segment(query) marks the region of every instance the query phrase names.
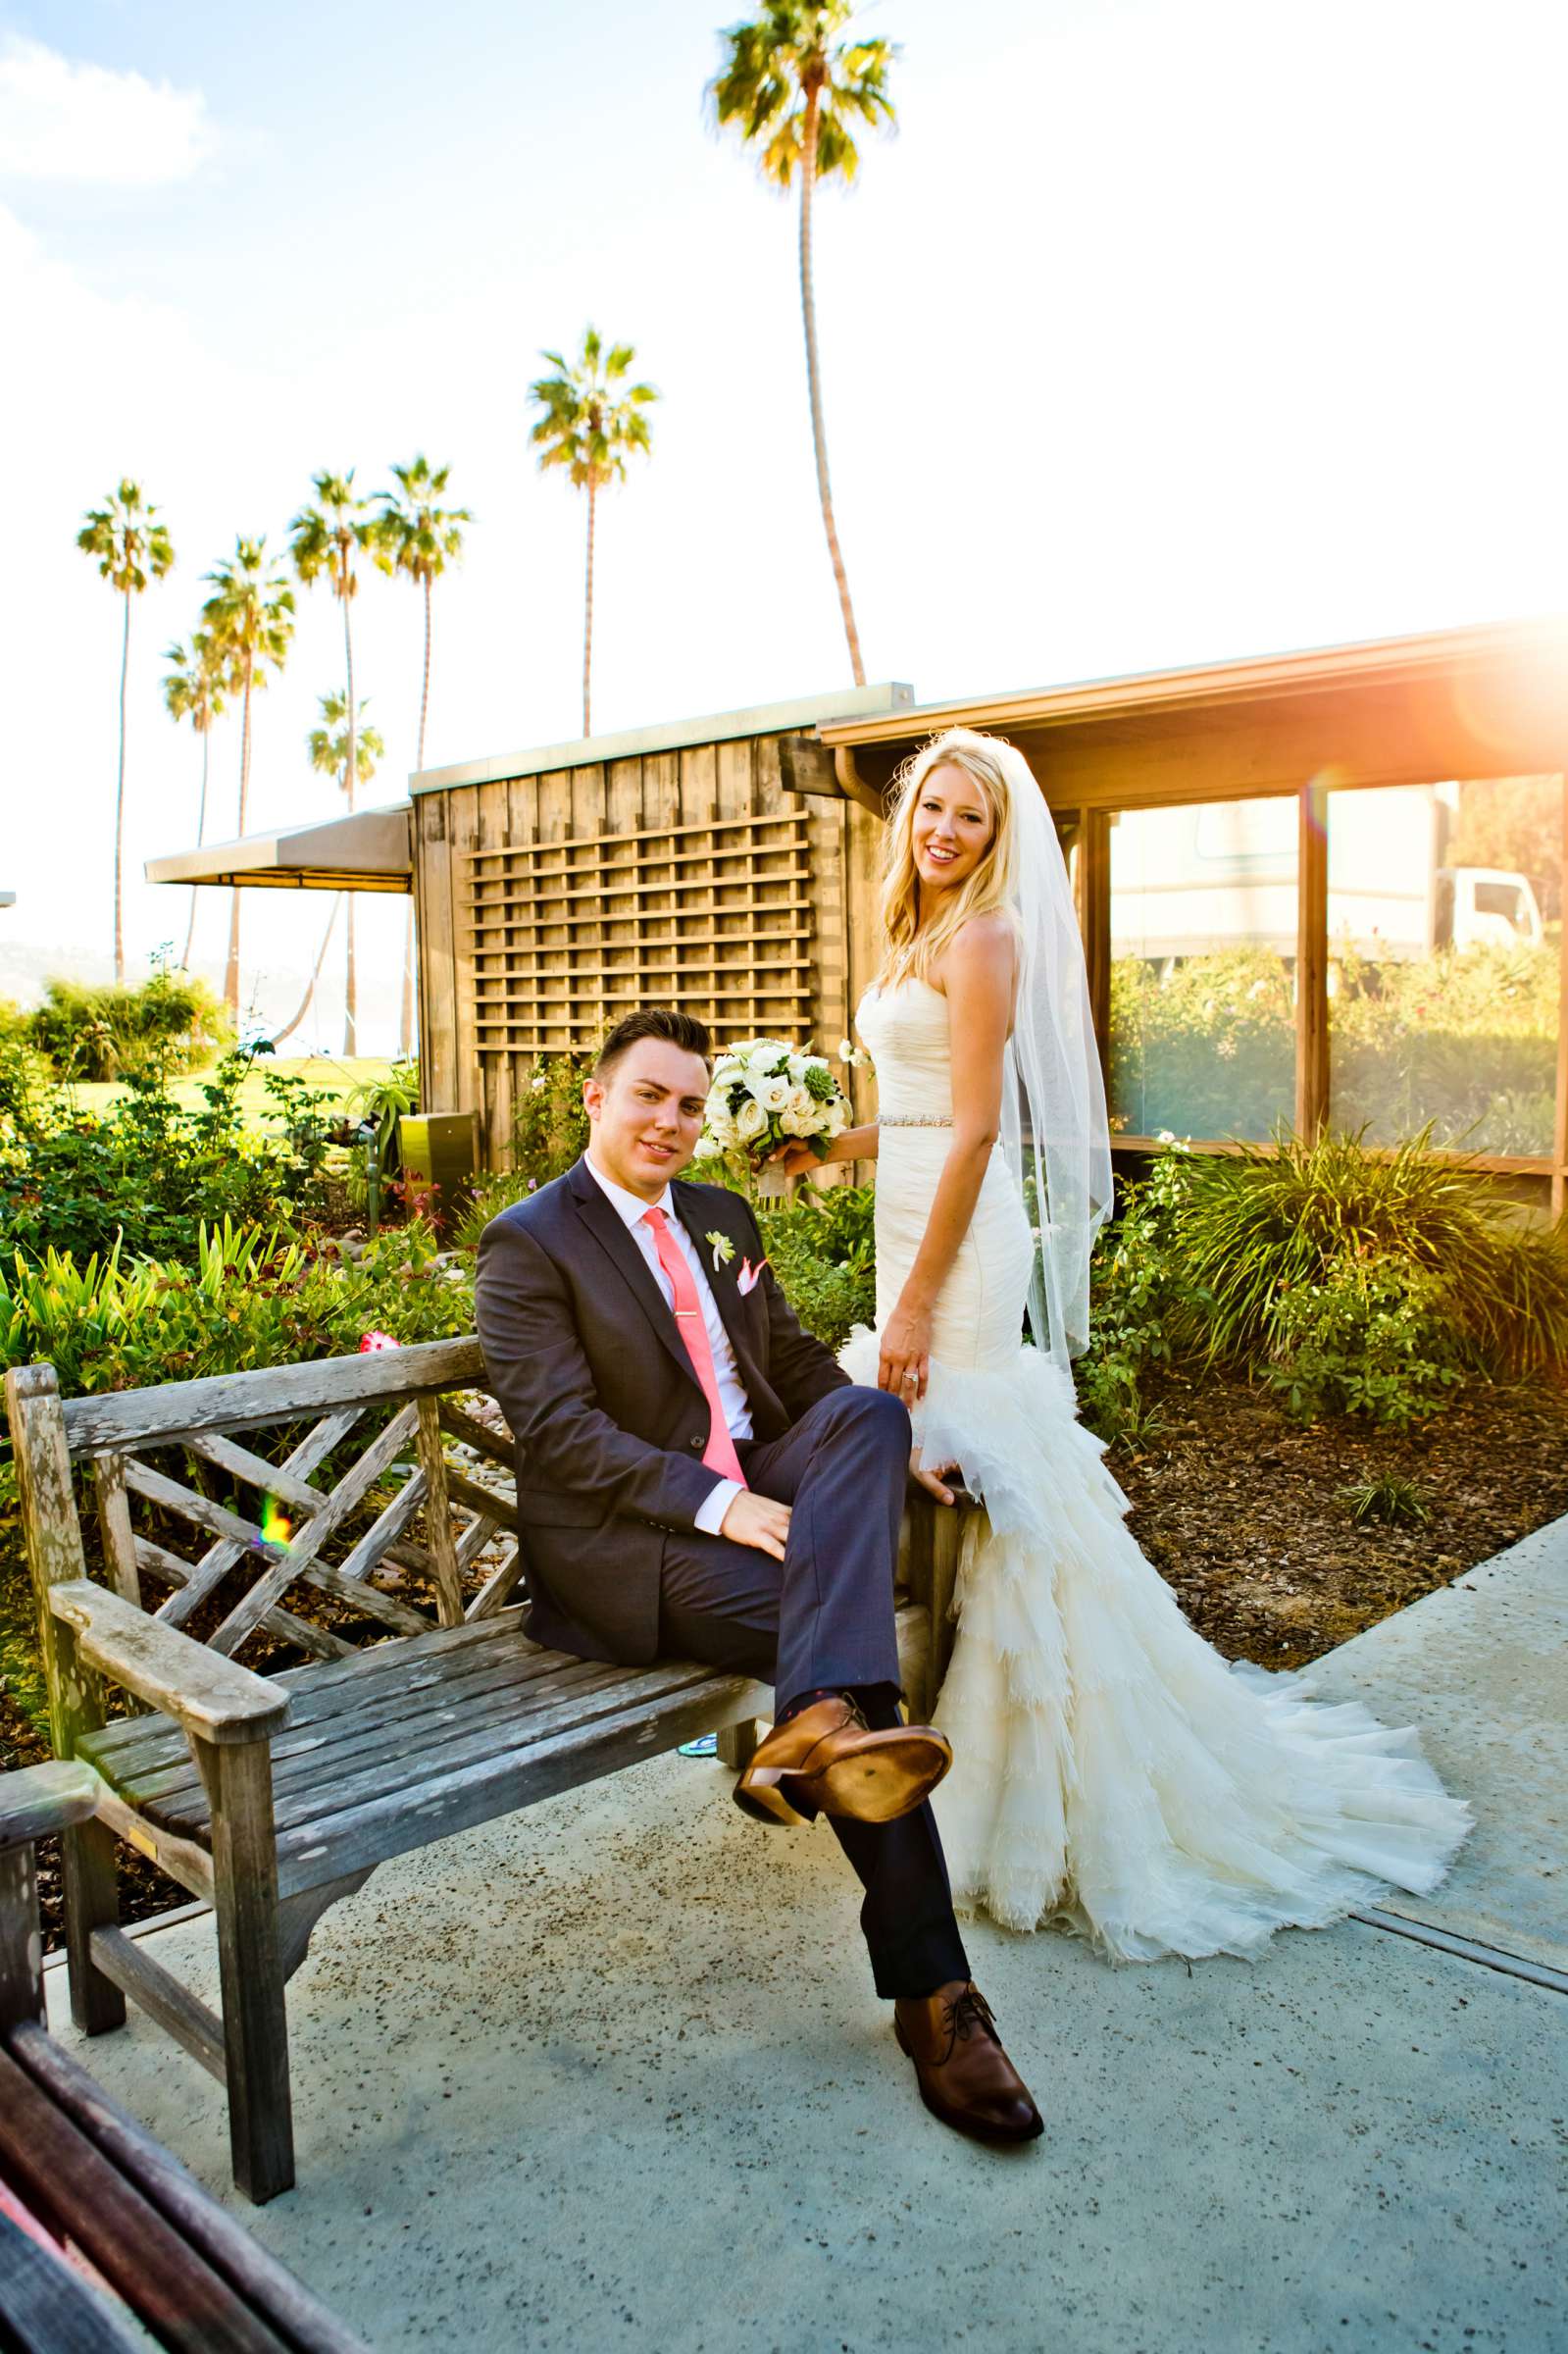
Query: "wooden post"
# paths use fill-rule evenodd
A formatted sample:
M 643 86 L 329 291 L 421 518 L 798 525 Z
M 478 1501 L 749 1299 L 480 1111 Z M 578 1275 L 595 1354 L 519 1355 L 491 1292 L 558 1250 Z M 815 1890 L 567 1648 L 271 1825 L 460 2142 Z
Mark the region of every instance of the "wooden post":
M 462 1625 L 465 1616 L 460 1568 L 452 1535 L 446 1460 L 442 1446 L 437 1398 L 428 1395 L 418 1399 L 418 1458 L 426 1479 L 425 1512 L 430 1551 L 434 1567 L 439 1623 L 445 1626 Z
M 0 2042 L 19 2024 L 46 2020 L 34 1843 L 38 1837 L 71 1829 L 93 1816 L 99 1787 L 97 1777 L 87 1766 L 56 1762 L 0 1776 Z
M 278 1875 L 270 1751 L 266 1738 L 216 1745 L 192 1734 L 190 1742 L 212 1805 L 212 1843 L 232 2169 L 236 2185 L 258 2205 L 290 2187 L 295 2178 L 284 1982 L 279 1928 Z
M 1559 960 L 1559 1002 L 1550 1207 L 1553 1218 L 1560 1218 L 1568 1204 L 1568 771 L 1559 778 L 1561 804 L 1561 892 Z
M 1111 949 L 1111 812 L 1103 809 L 1087 809 L 1081 814 L 1077 844 L 1076 899 L 1085 954 L 1091 1014 L 1103 1078 L 1109 1086 Z
M 53 1585 L 85 1577 L 86 1566 L 76 1504 L 69 1446 L 54 1367 L 42 1363 L 9 1369 L 4 1377 L 7 1411 L 13 1441 L 25 1542 L 34 1589 L 40 1659 L 48 1690 L 52 1746 L 58 1760 L 73 1760 L 78 1739 L 105 1722 L 103 1687 L 99 1676 L 76 1658 L 76 1635 L 51 1610 L 48 1596 Z M 63 1832 L 62 1859 L 73 2018 L 80 2030 L 90 2036 L 122 2025 L 126 2016 L 124 1996 L 91 1963 L 89 1940 L 93 1927 L 118 1923 L 118 1877 L 114 1835 L 103 1823 L 87 1820 Z
M 1296 975 L 1296 1043 L 1295 1132 L 1305 1144 L 1322 1135 L 1330 1113 L 1330 1087 L 1328 981 L 1328 791 L 1315 778 L 1302 786 L 1298 798 L 1298 922 Z
M 1551 1217 L 1560 1217 L 1568 1203 L 1568 769 L 1557 779 L 1563 802 L 1563 855 L 1561 892 L 1556 973 L 1556 1109 L 1551 1125 Z

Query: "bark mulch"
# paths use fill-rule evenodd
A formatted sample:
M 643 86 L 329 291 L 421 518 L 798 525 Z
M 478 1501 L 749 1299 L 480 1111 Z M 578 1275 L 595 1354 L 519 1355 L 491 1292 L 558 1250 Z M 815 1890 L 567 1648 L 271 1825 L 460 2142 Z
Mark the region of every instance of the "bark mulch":
M 1300 1429 L 1263 1392 L 1236 1379 L 1175 1374 L 1145 1385 L 1158 1423 L 1136 1448 L 1114 1448 L 1109 1464 L 1131 1502 L 1131 1528 L 1199 1631 L 1225 1656 L 1276 1669 L 1299 1667 L 1568 1510 L 1568 1384 L 1467 1385 L 1453 1405 L 1428 1424 L 1401 1436 L 1341 1420 Z M 1411 1525 L 1354 1524 L 1343 1491 L 1389 1472 L 1413 1482 L 1431 1516 Z M 121 1846 L 123 1918 L 133 1920 L 188 1900 L 144 1859 Z M 48 1753 L 10 1695 L 0 1686 L 0 1768 L 40 1762 Z M 38 1852 L 46 1947 L 63 1939 L 59 1870 L 54 1841 Z
M 1133 1507 L 1129 1525 L 1198 1629 L 1225 1656 L 1275 1669 L 1299 1667 L 1568 1510 L 1568 1383 L 1503 1386 L 1468 1382 L 1444 1412 L 1401 1436 L 1346 1419 L 1300 1428 L 1264 1392 L 1239 1380 L 1199 1373 L 1144 1384 L 1158 1426 L 1137 1449 L 1115 1448 L 1107 1460 Z M 1344 1491 L 1391 1473 L 1412 1482 L 1431 1516 L 1423 1522 L 1355 1524 Z

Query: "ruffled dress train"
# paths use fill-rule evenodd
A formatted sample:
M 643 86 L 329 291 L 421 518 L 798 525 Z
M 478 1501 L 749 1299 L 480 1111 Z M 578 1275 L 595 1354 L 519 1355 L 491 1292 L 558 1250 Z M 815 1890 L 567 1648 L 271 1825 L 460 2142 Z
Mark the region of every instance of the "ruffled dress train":
M 1384 1728 L 1363 1706 L 1313 1700 L 1309 1671 L 1277 1674 L 1223 1659 L 1194 1630 L 1125 1526 L 1126 1500 L 1077 1414 L 1070 1381 L 1020 1337 L 1033 1245 L 1014 1184 L 998 1152 L 936 1311 L 928 1397 L 916 1410 L 916 1436 L 928 1462 L 956 1461 L 986 1509 L 968 1518 L 955 1601 L 959 1625 L 936 1718 L 954 1743 L 955 1764 L 935 1799 L 959 1911 L 983 1911 L 1014 1930 L 1052 1926 L 1086 1937 L 1110 1959 L 1256 1954 L 1278 1927 L 1323 1925 L 1397 1887 L 1421 1895 L 1438 1883 L 1470 1825 L 1470 1810 L 1445 1792 L 1411 1731 Z M 920 1242 L 951 1134 L 946 999 L 920 982 L 863 999 L 856 1022 L 877 1061 L 883 1112 L 877 1191 L 878 1327 L 891 1311 Z M 877 1337 L 861 1328 L 840 1355 L 852 1379 L 876 1382 Z

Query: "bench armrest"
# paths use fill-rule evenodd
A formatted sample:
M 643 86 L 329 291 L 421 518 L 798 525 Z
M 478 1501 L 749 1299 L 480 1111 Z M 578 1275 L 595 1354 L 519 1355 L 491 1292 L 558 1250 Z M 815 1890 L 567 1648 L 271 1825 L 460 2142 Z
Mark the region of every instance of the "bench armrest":
M 51 1763 L 0 1774 L 0 1854 L 63 1830 L 93 1816 L 100 1786 L 96 1772 L 84 1763 L 71 1761 Z
M 47 1595 L 52 1612 L 74 1632 L 80 1656 L 89 1665 L 154 1708 L 177 1717 L 188 1732 L 220 1746 L 268 1736 L 287 1720 L 289 1699 L 278 1686 L 199 1643 L 179 1629 L 154 1619 L 117 1594 L 83 1579 L 52 1585 Z

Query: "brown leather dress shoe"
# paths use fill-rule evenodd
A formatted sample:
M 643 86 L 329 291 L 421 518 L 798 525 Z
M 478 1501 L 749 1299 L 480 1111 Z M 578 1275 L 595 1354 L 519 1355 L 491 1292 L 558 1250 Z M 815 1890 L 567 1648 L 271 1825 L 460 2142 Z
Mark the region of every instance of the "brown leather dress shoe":
M 855 1703 L 842 1696 L 818 1701 L 770 1730 L 737 1780 L 733 1795 L 744 1812 L 765 1822 L 794 1824 L 810 1819 L 793 1801 L 799 1798 L 818 1811 L 873 1822 L 890 1821 L 916 1809 L 949 1770 L 953 1754 L 944 1736 L 929 1727 L 904 1725 L 871 1731 Z
M 895 2004 L 895 2032 L 901 2049 L 913 2060 L 923 2102 L 941 2122 L 971 2136 L 997 2142 L 1023 2142 L 1038 2136 L 1044 2128 L 1036 2104 L 1002 2048 L 990 2009 L 973 1982 L 951 1981 L 927 1998 L 899 1998 Z

